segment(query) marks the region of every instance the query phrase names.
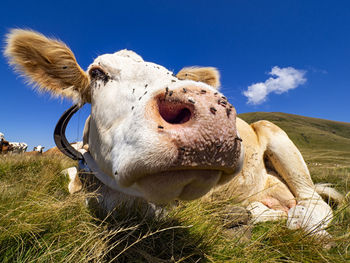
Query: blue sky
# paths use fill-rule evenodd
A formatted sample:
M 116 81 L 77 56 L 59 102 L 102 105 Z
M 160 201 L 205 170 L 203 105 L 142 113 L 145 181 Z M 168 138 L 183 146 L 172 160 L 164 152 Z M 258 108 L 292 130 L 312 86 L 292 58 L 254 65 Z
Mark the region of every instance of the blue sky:
M 126 48 L 136 51 L 147 61 L 155 62 L 177 72 L 183 67 L 192 65 L 215 66 L 220 70 L 222 78 L 222 91 L 236 108 L 238 113 L 257 111 L 274 111 L 290 113 L 313 117 L 350 122 L 350 1 L 299 0 L 267 1 L 227 1 L 181 1 L 88 1 L 10 1 L 6 0 L 1 2 L 0 17 L 0 34 L 2 46 L 5 34 L 12 28 L 29 28 L 60 39 L 69 45 L 75 54 L 80 65 L 86 69 L 96 56 Z M 39 144 L 43 145 L 47 148 L 54 146 L 52 133 L 58 118 L 72 103 L 68 101 L 53 99 L 48 95 L 36 93 L 17 76 L 8 65 L 4 57 L 0 56 L 1 99 L 0 108 L 0 130 L 8 140 L 26 142 L 30 149 Z M 83 122 L 89 111 L 89 107 L 85 107 L 73 120 L 68 132 L 70 140 L 77 140 L 81 137 Z M 248 99 L 243 93 L 256 84 L 263 85 L 270 93 L 259 104 L 247 103 Z M 294 69 L 303 74 L 301 79 L 288 84 L 277 76 L 268 75 L 275 66 L 281 69 Z

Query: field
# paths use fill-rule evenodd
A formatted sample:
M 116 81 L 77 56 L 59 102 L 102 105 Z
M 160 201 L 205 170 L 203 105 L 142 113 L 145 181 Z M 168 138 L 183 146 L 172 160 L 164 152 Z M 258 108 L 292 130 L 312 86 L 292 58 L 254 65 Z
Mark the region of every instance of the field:
M 65 157 L 48 157 L 0 156 L 0 262 L 230 262 L 350 262 L 350 221 L 349 196 L 345 199 L 344 203 L 335 208 L 335 218 L 328 230 L 333 236 L 328 249 L 323 246 L 324 242 L 301 231 L 292 231 L 287 229 L 284 222 L 266 223 L 253 226 L 247 225 L 229 225 L 225 220 L 225 210 L 230 204 L 230 200 L 205 203 L 198 201 L 179 203 L 177 207 L 168 208 L 169 213 L 154 219 L 146 218 L 136 211 L 121 209 L 116 216 L 104 218 L 87 208 L 85 200 L 94 194 L 81 192 L 70 196 L 67 190 L 68 179 L 59 172 L 66 168 L 77 164 Z M 250 122 L 262 119 L 271 120 L 285 130 L 302 152 L 315 182 L 328 182 L 333 184 L 337 190 L 345 194 L 350 191 L 350 124 L 316 119 L 281 113 L 260 113 L 241 114 L 240 117 Z

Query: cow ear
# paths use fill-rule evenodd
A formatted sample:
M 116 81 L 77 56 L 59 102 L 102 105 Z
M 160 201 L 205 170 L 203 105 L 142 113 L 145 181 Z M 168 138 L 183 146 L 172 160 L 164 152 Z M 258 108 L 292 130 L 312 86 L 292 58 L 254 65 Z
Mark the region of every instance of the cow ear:
M 66 97 L 70 98 L 81 103 L 90 102 L 89 79 L 86 73 L 79 66 L 72 51 L 62 42 L 57 40 L 48 38 L 39 33 L 28 30 L 13 29 L 7 36 L 6 41 L 5 57 L 8 57 L 10 63 L 20 72 L 28 78 L 29 82 L 37 84 L 38 89 L 48 91 L 54 95 Z
M 177 73 L 177 78 L 182 79 L 189 79 L 191 80 L 203 82 L 217 89 L 220 87 L 220 74 L 218 70 L 216 68 L 212 67 L 185 67 Z

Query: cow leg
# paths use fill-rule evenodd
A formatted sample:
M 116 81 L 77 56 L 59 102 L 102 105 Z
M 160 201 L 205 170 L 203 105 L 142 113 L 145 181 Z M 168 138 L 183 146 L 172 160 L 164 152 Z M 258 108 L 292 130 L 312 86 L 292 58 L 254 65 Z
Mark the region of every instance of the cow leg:
M 247 209 L 251 214 L 252 219 L 250 220 L 254 223 L 252 224 L 263 222 L 271 221 L 275 221 L 288 218 L 287 217 L 287 213 L 285 211 L 272 209 L 267 206 L 261 202 L 251 202 L 247 207 Z
M 269 221 L 274 221 L 287 218 L 289 209 L 296 205 L 296 201 L 293 195 L 285 184 L 275 175 L 271 174 L 267 174 L 266 181 L 264 186 L 264 190 L 259 193 L 256 197 L 256 201 L 252 200 L 248 205 L 247 208 L 250 212 L 254 223 L 264 222 Z
M 309 230 L 317 228 L 320 229 L 324 229 L 329 223 L 333 216 L 330 206 L 323 201 L 320 195 L 316 193 L 315 188 L 306 165 L 301 154 L 297 148 L 282 129 L 270 122 L 266 121 L 260 121 L 251 125 L 258 136 L 261 146 L 264 150 L 267 157 L 276 171 L 283 179 L 286 183 L 288 187 L 295 197 L 298 205 L 288 213 L 288 226 L 291 228 L 302 227 Z M 300 208 L 301 213 L 292 211 L 299 211 Z M 293 217 L 298 213 L 298 217 Z M 293 221 L 293 225 L 289 223 Z
M 289 209 L 296 205 L 296 201 L 294 196 L 286 185 L 279 179 L 277 174 L 270 171 L 267 175 L 266 181 L 263 193 L 259 201 L 268 207 L 275 210 L 280 210 L 288 213 Z
M 75 167 L 71 167 L 62 171 L 61 173 L 68 177 L 69 179 L 68 189 L 70 194 L 76 193 L 82 189 L 82 184 L 80 180 L 78 175 L 77 168 Z

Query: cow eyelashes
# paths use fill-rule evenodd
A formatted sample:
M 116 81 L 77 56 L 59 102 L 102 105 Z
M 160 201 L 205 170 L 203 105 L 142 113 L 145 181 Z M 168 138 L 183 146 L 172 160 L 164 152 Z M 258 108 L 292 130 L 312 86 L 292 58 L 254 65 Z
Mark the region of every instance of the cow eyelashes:
M 101 80 L 105 82 L 107 82 L 109 78 L 108 74 L 101 68 L 99 67 L 92 67 L 89 71 L 90 78 L 93 80 Z

